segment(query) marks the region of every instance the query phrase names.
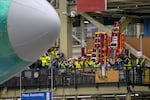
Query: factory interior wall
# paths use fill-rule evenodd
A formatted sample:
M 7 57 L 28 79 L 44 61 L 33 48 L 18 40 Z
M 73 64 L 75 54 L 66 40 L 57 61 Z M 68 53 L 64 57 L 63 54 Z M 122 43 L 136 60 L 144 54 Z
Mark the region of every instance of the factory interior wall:
M 142 43 L 142 48 L 143 54 L 150 58 L 150 48 L 149 44 L 150 42 L 150 38 L 146 37 L 145 37 L 141 40 L 143 40 Z M 130 44 L 132 46 L 137 50 L 140 50 L 140 39 L 139 38 L 135 38 L 131 37 L 133 38 L 126 38 L 126 42 Z
M 144 37 L 150 37 L 150 27 L 149 29 L 150 25 L 150 19 L 144 19 Z

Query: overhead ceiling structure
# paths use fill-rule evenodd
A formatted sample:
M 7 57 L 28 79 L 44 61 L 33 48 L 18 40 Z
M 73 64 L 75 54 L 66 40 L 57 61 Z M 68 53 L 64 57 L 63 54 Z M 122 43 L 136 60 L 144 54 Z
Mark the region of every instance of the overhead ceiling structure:
M 107 0 L 107 11 L 106 11 L 101 14 L 106 15 L 119 16 L 117 17 L 121 16 L 128 17 L 145 18 L 149 18 L 150 16 L 150 0 Z
M 112 24 L 112 22 L 116 21 L 123 17 L 127 17 L 139 19 L 150 18 L 150 0 L 107 0 L 107 10 L 102 12 L 92 12 L 86 13 L 89 15 L 105 25 L 108 24 Z M 141 21 L 143 20 L 138 20 Z
M 142 18 L 150 18 L 150 0 L 106 0 L 107 2 L 107 10 L 103 12 L 89 13 L 92 14 L 97 14 L 108 17 L 123 17 L 121 16 L 127 17 Z M 59 0 L 47 0 L 50 2 L 53 4 L 53 3 L 57 3 L 60 4 L 57 1 Z M 69 4 L 71 5 L 74 3 Z

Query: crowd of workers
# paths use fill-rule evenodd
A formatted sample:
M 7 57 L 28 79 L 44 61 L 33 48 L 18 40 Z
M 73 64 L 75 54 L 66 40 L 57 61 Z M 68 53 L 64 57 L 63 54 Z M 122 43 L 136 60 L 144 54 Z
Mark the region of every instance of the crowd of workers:
M 90 58 L 85 56 L 83 57 L 73 58 L 65 59 L 63 53 L 57 53 L 57 51 L 52 51 L 49 53 L 45 54 L 45 55 L 40 57 L 35 63 L 30 66 L 31 69 L 37 69 L 46 68 L 48 69 L 55 68 L 59 70 L 58 72 L 60 73 L 64 73 L 69 70 L 71 72 L 69 73 L 74 73 L 76 69 L 76 72 L 87 73 L 96 73 L 94 72 L 98 70 L 102 70 L 102 68 L 103 64 Z M 132 60 L 126 55 L 120 55 L 117 60 L 118 61 L 113 61 L 113 59 L 109 58 L 107 63 L 106 70 L 106 71 L 117 70 L 120 72 L 120 79 L 124 79 L 125 78 L 124 74 L 130 74 L 132 69 L 136 70 L 136 75 L 138 79 L 136 80 L 141 80 L 142 82 L 141 76 L 142 78 L 143 69 L 145 65 L 145 59 L 143 58 L 137 58 L 136 60 Z

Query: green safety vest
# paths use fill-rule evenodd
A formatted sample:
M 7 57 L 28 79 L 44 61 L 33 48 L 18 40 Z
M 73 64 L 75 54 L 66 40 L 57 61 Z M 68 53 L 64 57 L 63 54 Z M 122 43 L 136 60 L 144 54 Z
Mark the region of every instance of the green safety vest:
M 100 64 L 94 64 L 94 68 L 99 68 Z
M 88 63 L 89 67 L 93 67 L 94 66 L 94 62 L 92 61 L 88 61 Z
M 81 66 L 79 62 L 77 60 L 75 63 L 77 69 L 81 69 Z
M 61 64 L 62 63 L 58 62 L 58 68 L 61 68 Z
M 88 64 L 88 63 L 89 62 L 85 61 L 85 66 L 86 68 L 89 67 Z
M 141 66 L 145 65 L 145 59 L 136 59 L 136 65 L 141 65 Z
M 53 51 L 51 52 L 54 57 L 56 58 L 57 56 L 57 52 L 55 51 Z
M 40 59 L 42 63 L 42 67 L 45 67 L 47 62 L 46 63 L 46 58 L 44 57 L 40 57 Z
M 50 56 L 45 56 L 46 62 L 46 66 L 50 66 Z
M 124 59 L 129 61 L 128 62 L 127 64 L 124 64 L 124 69 L 125 71 L 127 66 L 130 71 L 132 68 L 131 60 L 128 58 Z M 125 62 L 126 62 L 126 61 L 125 60 Z
M 144 70 L 145 63 L 145 59 L 136 59 L 136 65 L 140 65 L 142 71 L 143 70 Z

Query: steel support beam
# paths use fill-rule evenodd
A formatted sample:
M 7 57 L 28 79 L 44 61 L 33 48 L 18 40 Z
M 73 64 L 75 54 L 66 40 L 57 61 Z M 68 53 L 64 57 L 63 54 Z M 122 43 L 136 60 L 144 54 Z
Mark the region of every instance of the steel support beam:
M 81 15 L 88 20 L 94 25 L 101 31 L 103 31 L 111 34 L 111 30 L 109 29 L 105 26 L 93 18 L 87 14 L 86 13 L 82 13 L 79 15 Z M 137 23 L 135 22 L 140 22 L 140 20 L 133 18 L 135 19 L 127 17 L 122 17 L 120 21 L 121 23 L 121 31 L 123 31 L 123 29 L 130 23 L 134 23 L 132 22 Z
M 142 27 L 141 23 L 137 23 L 136 25 L 137 37 L 138 38 L 140 38 L 140 36 L 142 32 Z M 140 49 L 141 51 L 141 48 Z
M 126 26 L 131 22 L 132 22 L 133 19 L 131 18 L 126 17 L 128 18 L 124 17 L 122 17 L 120 21 L 121 23 L 121 31 L 122 33 L 123 29 L 125 29 Z
M 73 38 L 80 43 L 81 43 L 81 40 L 77 37 L 74 35 L 72 35 Z
M 58 12 L 59 10 L 59 14 L 61 21 L 61 25 L 60 40 L 60 52 L 63 52 L 66 58 L 68 58 L 72 57 L 72 20 L 71 18 L 66 15 L 68 15 L 67 4 L 67 0 L 59 0 L 59 8 Z
M 85 13 L 83 13 L 79 14 L 89 21 L 98 28 L 101 32 L 105 32 L 109 33 L 109 37 L 111 34 L 111 30 L 106 27 L 102 24 L 87 14 Z
M 127 17 L 123 17 L 120 19 L 121 25 L 121 31 L 122 33 L 123 29 L 125 29 L 126 26 L 130 23 L 136 23 L 141 21 L 141 20 L 133 18 Z
M 104 87 L 106 86 L 97 88 L 91 87 L 81 87 L 77 89 L 73 88 L 60 88 L 55 91 L 56 94 L 59 95 L 63 95 L 63 93 L 66 95 L 73 95 L 77 94 L 84 95 L 92 95 L 107 94 L 114 94 L 112 93 L 117 94 L 123 93 L 121 94 L 127 93 L 126 86 L 124 87 L 120 87 L 120 88 L 112 86 L 108 87 L 110 86 Z M 68 92 L 71 91 L 73 92 Z
M 114 94 L 115 99 L 118 100 L 120 99 L 115 95 Z
M 55 0 L 49 0 L 51 4 L 53 4 Z
M 126 100 L 131 100 L 131 93 L 130 92 L 126 94 Z
M 117 86 L 104 86 L 102 87 L 97 88 L 95 87 L 82 87 L 75 89 L 77 88 L 65 87 L 65 88 L 63 87 L 57 88 L 53 90 L 53 94 L 54 98 L 56 96 L 71 96 L 86 95 L 94 95 L 92 96 L 103 94 L 125 94 L 127 93 L 126 86 L 122 86 L 118 88 Z M 8 90 L 6 93 L 5 90 L 1 90 L 0 92 L 1 96 L 0 98 L 15 98 L 20 97 L 20 90 L 18 89 L 8 89 Z M 35 87 L 35 89 L 24 89 L 23 93 L 24 92 L 28 92 L 35 91 L 37 92 L 50 90 L 47 88 L 40 88 L 38 91 Z
M 77 54 L 77 55 L 81 54 L 81 45 L 74 45 L 73 44 L 72 49 L 73 54 Z
M 66 95 L 62 96 L 62 100 L 66 100 L 66 96 L 64 96 Z
M 96 96 L 95 95 L 111 94 L 115 95 L 120 94 L 127 94 L 128 92 L 126 88 L 126 86 L 120 86 L 119 88 L 116 86 L 99 86 L 98 88 L 94 87 L 82 87 L 76 88 L 78 89 L 71 87 L 73 88 L 69 87 L 63 87 L 55 88 L 53 91 L 53 95 L 54 97 L 59 96 L 59 97 L 66 96 L 71 96 L 86 95 Z M 0 93 L 1 95 L 0 94 L 0 99 L 3 98 L 3 99 L 10 98 L 16 98 L 20 97 L 20 89 L 1 89 Z M 150 90 L 148 86 L 136 86 L 133 88 L 131 88 L 131 91 L 136 93 L 136 92 L 140 93 L 144 92 L 145 93 L 150 93 Z M 22 92 L 29 92 L 34 91 L 38 92 L 43 91 L 47 91 L 51 89 L 47 88 L 42 88 L 38 89 L 36 88 L 32 88 L 30 89 L 23 89 Z
M 85 44 L 85 33 L 84 29 L 85 27 L 84 22 L 84 18 L 82 16 L 80 20 L 81 30 L 81 44 L 83 48 Z
M 80 17 L 80 22 L 81 28 L 80 26 L 81 30 L 81 56 L 84 56 L 85 52 L 85 34 L 87 31 L 87 26 L 86 28 L 86 32 L 84 31 L 85 27 L 84 22 L 84 18 L 82 17 Z

